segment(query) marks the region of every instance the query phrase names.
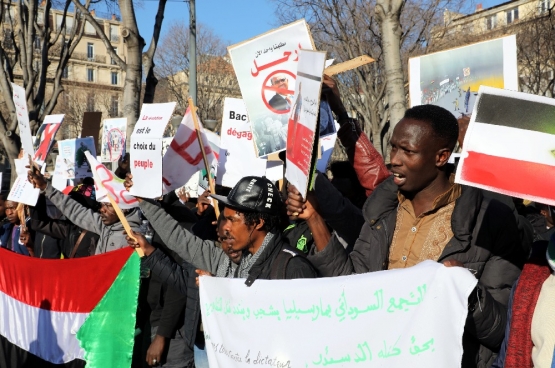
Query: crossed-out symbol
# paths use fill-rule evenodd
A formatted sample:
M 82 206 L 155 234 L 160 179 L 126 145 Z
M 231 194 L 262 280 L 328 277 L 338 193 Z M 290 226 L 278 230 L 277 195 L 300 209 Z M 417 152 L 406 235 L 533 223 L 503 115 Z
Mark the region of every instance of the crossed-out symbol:
M 292 78 L 292 82 L 296 81 L 296 76 L 291 72 L 287 70 L 276 70 L 268 75 L 264 81 L 262 87 L 261 93 L 263 101 L 267 108 L 274 113 L 278 114 L 282 114 L 289 113 L 290 109 L 284 110 L 277 110 L 272 107 L 269 103 L 265 93 L 267 91 L 271 91 L 285 95 L 294 95 L 294 90 L 285 89 L 281 89 L 277 87 L 271 86 L 271 81 L 269 86 L 268 83 L 275 75 L 280 74 L 286 74 Z

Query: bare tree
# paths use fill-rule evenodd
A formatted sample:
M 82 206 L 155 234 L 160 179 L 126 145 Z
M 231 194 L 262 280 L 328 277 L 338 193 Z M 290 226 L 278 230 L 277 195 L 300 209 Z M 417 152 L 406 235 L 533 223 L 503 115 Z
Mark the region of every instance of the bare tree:
M 238 85 L 232 66 L 227 56 L 226 44 L 207 26 L 200 24 L 197 30 L 197 89 L 199 113 L 201 120 L 221 120 L 223 101 L 225 97 L 241 97 Z M 181 23 L 175 22 L 170 27 L 166 37 L 162 40 L 157 58 L 158 67 L 157 72 L 166 81 L 165 86 L 173 97 L 178 103 L 178 108 L 183 112 L 187 105 L 189 85 L 189 29 Z
M 1 28 L 3 38 L 0 47 L 0 84 L 2 105 L 0 107 L 0 140 L 12 166 L 19 153 L 21 145 L 12 95 L 11 81 L 25 87 L 31 130 L 36 131 L 44 117 L 52 112 L 63 89 L 62 82 L 63 74 L 71 55 L 81 38 L 84 28 L 80 11 L 75 12 L 72 17 L 68 17 L 71 0 L 56 2 L 62 6 L 62 23 L 56 26 L 51 23 L 50 11 L 53 5 L 53 1 L 25 0 L 3 3 L 0 9 Z M 89 0 L 82 5 L 82 9 L 87 10 L 89 6 Z M 17 174 L 12 169 L 12 182 Z M 66 19 L 73 19 L 70 25 Z
M 328 51 L 328 55 L 340 62 L 365 54 L 375 58 L 376 62 L 339 75 L 339 88 L 350 113 L 360 121 L 378 151 L 385 155 L 391 127 L 390 122 L 396 123 L 400 119 L 399 114 L 404 111 L 407 91 L 405 87 L 408 76 L 405 66 L 410 55 L 425 52 L 429 41 L 431 29 L 442 21 L 440 9 L 448 6 L 460 8 L 460 2 L 453 0 L 419 0 L 406 3 L 400 0 L 396 0 L 395 5 L 399 7 L 400 26 L 392 30 L 400 36 L 399 43 L 393 44 L 385 39 L 377 18 L 390 17 L 393 9 L 388 7 L 388 2 L 379 1 L 379 8 L 375 0 L 274 0 L 277 5 L 276 14 L 280 22 L 284 24 L 303 17 L 309 22 L 314 40 L 317 48 Z M 398 72 L 393 79 L 398 89 L 400 81 L 402 89 L 402 100 L 397 94 L 394 100 L 390 100 L 391 96 L 387 93 L 388 79 L 388 72 L 385 66 L 385 45 L 390 48 L 399 49 L 401 53 L 401 63 L 394 68 Z M 395 109 L 395 116 L 390 116 Z

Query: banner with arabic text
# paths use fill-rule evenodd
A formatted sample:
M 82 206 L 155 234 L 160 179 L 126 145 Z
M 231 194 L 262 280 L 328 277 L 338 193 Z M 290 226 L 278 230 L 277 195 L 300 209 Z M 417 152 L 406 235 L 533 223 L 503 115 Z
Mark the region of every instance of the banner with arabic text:
M 343 367 L 461 367 L 462 339 L 467 312 L 467 299 L 478 280 L 466 269 L 458 267 L 449 268 L 430 260 L 410 268 L 331 278 L 284 280 L 256 280 L 250 288 L 245 285 L 245 280 L 210 277 L 200 277 L 200 293 L 203 324 L 210 367 L 248 367 L 257 366 L 280 367 L 321 367 L 331 365 Z

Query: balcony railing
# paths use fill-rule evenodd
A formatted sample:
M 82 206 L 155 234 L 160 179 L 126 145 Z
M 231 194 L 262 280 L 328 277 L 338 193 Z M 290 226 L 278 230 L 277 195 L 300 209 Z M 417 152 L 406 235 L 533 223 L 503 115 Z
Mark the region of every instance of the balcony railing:
M 94 62 L 99 63 L 106 63 L 106 56 L 104 55 L 95 55 L 92 57 L 88 57 L 90 56 L 86 53 L 73 52 L 71 58 L 74 59 L 78 60 Z

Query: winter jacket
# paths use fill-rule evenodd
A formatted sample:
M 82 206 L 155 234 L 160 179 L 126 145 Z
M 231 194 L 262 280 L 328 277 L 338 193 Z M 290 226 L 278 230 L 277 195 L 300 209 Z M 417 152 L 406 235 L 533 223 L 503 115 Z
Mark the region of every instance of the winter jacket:
M 222 249 L 215 246 L 213 241 L 204 241 L 184 229 L 169 215 L 162 208 L 143 200 L 140 205 L 142 211 L 168 248 L 176 252 L 184 261 L 188 262 L 196 267 L 216 274 L 219 265 L 226 263 L 228 257 Z M 249 272 L 246 284 L 250 286 L 256 279 L 270 279 L 271 264 L 283 249 L 296 255 L 288 262 L 284 279 L 305 278 L 317 277 L 317 273 L 301 252 L 289 246 L 281 234 L 276 234 L 271 240 Z
M 19 242 L 20 232 L 20 225 L 15 225 L 11 223 L 7 222 L 0 227 L 0 246 L 7 249 L 11 250 L 19 254 L 30 256 L 27 247 Z
M 45 193 L 46 197 L 62 212 L 67 219 L 77 226 L 85 230 L 98 234 L 100 238 L 94 254 L 101 254 L 127 246 L 127 241 L 123 226 L 121 222 L 117 222 L 111 225 L 104 225 L 99 214 L 83 206 L 68 196 L 58 191 L 48 184 Z M 140 222 L 139 211 L 135 208 L 125 216 L 131 228 L 135 231 L 139 231 Z
M 479 279 L 476 293 L 479 297 L 479 307 L 470 306 L 463 338 L 463 346 L 464 350 L 462 367 L 489 367 L 492 363 L 503 339 L 506 320 L 507 305 L 512 286 L 519 275 L 527 256 L 521 244 L 514 215 L 506 206 L 495 200 L 484 200 L 482 193 L 479 189 L 463 186 L 462 194 L 456 201 L 451 220 L 451 224 L 454 235 L 445 247 L 437 262 L 452 259 L 462 262 Z M 390 177 L 376 188 L 363 207 L 365 222 L 352 252 L 348 255 L 334 235 L 324 251 L 311 253 L 308 258 L 323 276 L 331 276 L 378 271 L 388 269 L 389 248 L 395 227 L 398 203 L 397 194 L 398 188 Z

